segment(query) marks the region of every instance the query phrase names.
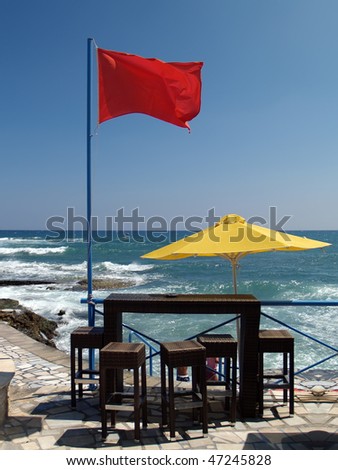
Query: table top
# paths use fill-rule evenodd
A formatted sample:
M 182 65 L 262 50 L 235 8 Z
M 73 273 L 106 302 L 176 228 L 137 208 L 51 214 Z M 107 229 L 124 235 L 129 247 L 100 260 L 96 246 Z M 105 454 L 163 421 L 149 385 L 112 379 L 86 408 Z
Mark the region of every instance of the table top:
M 178 294 L 174 293 L 160 294 L 129 293 L 128 293 L 112 293 L 104 300 L 126 300 L 130 301 L 134 300 L 155 301 L 166 301 L 171 300 L 175 301 L 182 300 L 192 301 L 196 300 L 201 301 L 233 301 L 237 302 L 250 301 L 258 301 L 258 299 L 250 294 Z
M 145 311 L 149 308 L 149 313 L 154 309 L 164 311 L 167 309 L 176 311 L 181 308 L 187 309 L 191 312 L 195 309 L 199 310 L 204 308 L 211 309 L 217 314 L 216 310 L 222 312 L 230 310 L 240 312 L 244 306 L 248 308 L 260 309 L 260 302 L 253 295 L 247 294 L 155 294 L 121 294 L 113 293 L 105 299 L 104 303 L 106 307 L 113 306 L 123 309 L 131 309 L 135 308 L 135 311 Z

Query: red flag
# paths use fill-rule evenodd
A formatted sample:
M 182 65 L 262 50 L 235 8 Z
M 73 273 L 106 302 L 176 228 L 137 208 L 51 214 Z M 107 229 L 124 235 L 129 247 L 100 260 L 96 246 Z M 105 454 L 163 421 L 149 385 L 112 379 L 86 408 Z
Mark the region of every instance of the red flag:
M 167 63 L 153 58 L 145 58 L 130 54 L 106 50 L 98 48 L 98 75 L 99 97 L 99 123 L 118 116 L 133 113 L 143 113 L 181 127 L 189 128 L 188 121 L 192 120 L 200 111 L 201 99 L 201 74 L 202 62 L 190 62 L 186 63 L 176 62 Z

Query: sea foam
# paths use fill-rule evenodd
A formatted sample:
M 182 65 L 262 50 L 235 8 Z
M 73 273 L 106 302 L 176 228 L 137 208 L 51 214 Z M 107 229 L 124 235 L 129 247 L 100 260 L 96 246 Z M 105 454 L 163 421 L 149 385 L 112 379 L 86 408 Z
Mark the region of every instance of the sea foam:
M 55 247 L 39 248 L 27 247 L 11 248 L 1 247 L 0 250 L 0 255 L 6 255 L 4 256 L 19 254 L 19 253 L 23 253 L 31 255 L 44 255 L 53 253 L 54 254 L 60 254 L 65 253 L 68 248 L 69 247 Z

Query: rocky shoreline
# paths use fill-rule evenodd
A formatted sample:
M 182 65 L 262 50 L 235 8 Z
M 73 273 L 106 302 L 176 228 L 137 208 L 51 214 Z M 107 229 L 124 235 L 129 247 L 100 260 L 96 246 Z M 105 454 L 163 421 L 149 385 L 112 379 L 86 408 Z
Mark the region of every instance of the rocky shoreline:
M 46 319 L 20 304 L 17 300 L 5 298 L 0 299 L 0 321 L 4 322 L 37 341 L 56 348 L 54 340 L 57 336 L 58 322 Z M 130 287 L 136 284 L 132 281 L 119 279 L 93 279 L 93 289 L 98 290 L 110 290 Z M 25 279 L 21 280 L 1 279 L 0 286 L 46 285 L 48 290 L 55 288 L 59 284 L 53 281 Z M 62 287 L 66 290 L 81 291 L 87 290 L 87 279 L 80 279 L 73 286 Z M 66 313 L 61 309 L 57 315 L 61 317 Z
M 57 331 L 58 323 L 44 318 L 23 306 L 18 301 L 11 299 L 0 299 L 0 321 L 4 322 L 37 341 L 55 348 L 56 347 L 54 340 L 57 335 Z

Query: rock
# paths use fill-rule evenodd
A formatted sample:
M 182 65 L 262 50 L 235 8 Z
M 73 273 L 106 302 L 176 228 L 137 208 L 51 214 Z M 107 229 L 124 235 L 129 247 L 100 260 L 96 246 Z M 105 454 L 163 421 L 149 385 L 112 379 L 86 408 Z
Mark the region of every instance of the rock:
M 136 285 L 134 281 L 130 280 L 120 279 L 97 279 L 92 281 L 92 285 L 93 289 L 98 290 L 107 290 L 121 288 L 125 288 L 130 287 Z M 74 286 L 73 290 L 87 290 L 87 278 L 82 280 L 78 281 L 76 286 Z
M 18 301 L 10 299 L 0 299 L 0 310 L 11 309 L 15 309 L 19 308 L 20 305 Z
M 62 316 L 66 314 L 66 311 L 61 309 L 57 314 L 57 315 L 61 317 Z
M 7 323 L 11 326 L 24 333 L 35 340 L 50 346 L 56 347 L 53 340 L 57 335 L 56 331 L 58 324 L 55 322 L 44 318 L 30 310 L 20 305 L 17 301 L 9 299 L 0 299 L 0 321 L 3 321 Z

